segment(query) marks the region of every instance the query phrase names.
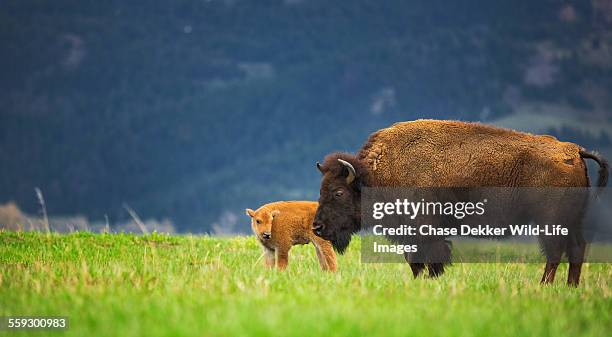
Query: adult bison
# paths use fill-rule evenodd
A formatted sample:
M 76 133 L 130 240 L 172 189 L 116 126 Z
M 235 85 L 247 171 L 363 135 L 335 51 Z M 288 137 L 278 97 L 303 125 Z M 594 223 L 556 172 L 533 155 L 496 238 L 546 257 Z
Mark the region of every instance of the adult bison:
M 594 159 L 600 166 L 597 186 L 603 187 L 607 184 L 608 165 L 605 159 L 573 143 L 561 142 L 551 136 L 541 136 L 488 126 L 482 124 L 453 121 L 420 120 L 398 123 L 372 134 L 356 156 L 344 153 L 333 153 L 327 156 L 322 164 L 316 163 L 323 176 L 321 183 L 319 205 L 313 224 L 313 231 L 323 238 L 330 241 L 339 253 L 343 253 L 347 247 L 353 234 L 361 230 L 361 190 L 362 186 L 375 187 L 586 187 L 590 185 L 584 158 Z M 585 244 L 582 239 L 577 251 L 567 252 L 573 254 L 568 276 L 568 284 L 578 285 L 584 253 Z M 553 282 L 558 262 L 547 259 L 542 283 Z M 444 271 L 444 261 L 433 261 L 426 264 L 431 276 L 440 276 Z M 425 268 L 425 263 L 413 263 L 406 253 L 406 258 L 416 278 Z M 447 249 L 450 261 L 450 251 L 445 244 L 436 249 Z

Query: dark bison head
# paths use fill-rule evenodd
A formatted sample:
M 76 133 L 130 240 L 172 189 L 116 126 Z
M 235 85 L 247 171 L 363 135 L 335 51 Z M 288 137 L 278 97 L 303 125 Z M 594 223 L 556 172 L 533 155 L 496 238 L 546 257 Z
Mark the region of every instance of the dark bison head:
M 364 165 L 353 155 L 342 153 L 335 153 L 327 156 L 322 164 L 316 163 L 323 176 L 321 182 L 319 204 L 313 224 L 313 230 L 315 234 L 331 242 L 334 247 L 340 254 L 344 253 L 350 242 L 352 235 L 361 229 L 361 187 L 367 183 L 367 171 Z

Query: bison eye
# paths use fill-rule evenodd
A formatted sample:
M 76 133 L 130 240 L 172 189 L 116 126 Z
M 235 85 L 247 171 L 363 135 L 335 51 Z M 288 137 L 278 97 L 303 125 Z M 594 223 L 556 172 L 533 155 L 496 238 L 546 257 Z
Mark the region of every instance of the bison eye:
M 343 192 L 342 190 L 337 190 L 334 194 L 335 197 L 337 198 L 342 197 L 344 193 Z

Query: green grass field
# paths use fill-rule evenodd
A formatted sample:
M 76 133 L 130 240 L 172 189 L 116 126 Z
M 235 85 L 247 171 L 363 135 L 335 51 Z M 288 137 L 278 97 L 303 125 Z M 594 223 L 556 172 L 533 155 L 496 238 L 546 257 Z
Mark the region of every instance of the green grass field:
M 609 336 L 612 332 L 612 266 L 608 264 L 585 264 L 581 286 L 576 289 L 565 287 L 567 265 L 561 265 L 555 285 L 539 286 L 543 265 L 536 264 L 456 264 L 440 279 L 412 279 L 407 264 L 361 264 L 359 252 L 359 240 L 354 240 L 347 254 L 338 258 L 339 273 L 324 273 L 319 270 L 312 245 L 296 247 L 291 251 L 289 268 L 284 272 L 264 269 L 260 249 L 253 237 L 219 238 L 203 236 L 184 236 L 75 233 L 68 235 L 0 231 L 0 315 L 49 315 L 70 317 L 70 328 L 66 331 L 0 332 L 0 335 L 68 336 L 438 336 Z

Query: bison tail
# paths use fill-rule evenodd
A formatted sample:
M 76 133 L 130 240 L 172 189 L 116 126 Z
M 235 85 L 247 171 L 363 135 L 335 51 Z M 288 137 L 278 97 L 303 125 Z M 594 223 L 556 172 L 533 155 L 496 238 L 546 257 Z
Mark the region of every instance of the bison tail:
M 598 173 L 598 178 L 597 187 L 604 187 L 607 185 L 609 172 L 609 166 L 608 161 L 596 152 L 589 152 L 583 149 L 579 153 L 582 158 L 592 159 L 598 163 L 600 167 Z

